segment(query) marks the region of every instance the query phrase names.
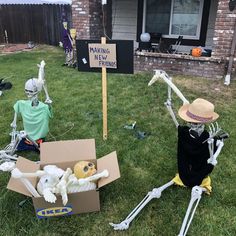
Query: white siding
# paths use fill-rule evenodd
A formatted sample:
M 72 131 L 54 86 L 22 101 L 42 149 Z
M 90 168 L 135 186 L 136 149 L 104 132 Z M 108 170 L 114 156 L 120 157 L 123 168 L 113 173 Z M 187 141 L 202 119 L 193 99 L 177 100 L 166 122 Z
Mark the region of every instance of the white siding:
M 137 27 L 137 22 L 138 0 L 112 0 L 112 39 L 116 39 L 133 40 L 136 42 Z M 215 24 L 218 1 L 219 0 L 212 0 L 211 3 L 207 30 L 206 43 L 206 48 L 212 48 Z M 183 51 L 188 51 L 189 47 L 184 48 L 183 46 Z
M 132 40 L 136 41 L 137 23 L 137 12 L 138 0 L 113 0 L 112 3 L 112 39 L 122 40 Z

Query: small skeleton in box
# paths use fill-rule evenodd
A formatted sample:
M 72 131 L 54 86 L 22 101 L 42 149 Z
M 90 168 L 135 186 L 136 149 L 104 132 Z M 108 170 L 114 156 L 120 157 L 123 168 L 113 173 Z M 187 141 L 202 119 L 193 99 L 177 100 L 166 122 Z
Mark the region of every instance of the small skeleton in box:
M 74 175 L 72 172 L 71 168 L 67 168 L 65 172 L 62 168 L 59 168 L 55 165 L 46 165 L 43 170 L 39 170 L 34 173 L 25 173 L 21 172 L 18 168 L 14 168 L 11 173 L 13 178 L 21 179 L 20 180 L 34 197 L 39 197 L 43 196 L 46 202 L 55 203 L 57 199 L 57 195 L 61 195 L 62 199 L 63 205 L 66 205 L 68 201 L 68 196 L 67 194 L 71 193 L 82 192 L 96 189 L 97 187 L 95 181 L 101 178 L 109 177 L 109 171 L 105 170 L 98 174 L 93 162 L 83 161 L 79 161 L 74 167 Z M 31 177 L 40 177 L 36 189 L 27 178 Z
M 44 69 L 46 64 L 42 60 L 39 66 L 38 78 L 32 78 L 28 80 L 25 84 L 25 93 L 27 96 L 28 100 L 18 100 L 14 105 L 14 118 L 11 124 L 12 129 L 11 136 L 11 142 L 2 150 L 0 150 L 0 170 L 4 171 L 8 171 L 14 168 L 15 162 L 17 160 L 16 151 L 27 150 L 34 150 L 39 151 L 39 146 L 46 136 L 49 130 L 48 126 L 49 120 L 52 116 L 51 111 L 51 105 L 52 101 L 49 96 L 47 89 L 45 78 L 45 73 Z M 23 131 L 17 131 L 17 117 L 19 113 L 22 117 L 24 129 Z M 46 97 L 45 103 L 39 101 L 38 94 L 43 90 L 44 90 Z
M 177 154 L 178 174 L 169 182 L 158 188 L 155 188 L 146 195 L 145 197 L 127 217 L 125 220 L 118 224 L 109 223 L 116 230 L 123 230 L 128 229 L 131 222 L 146 205 L 151 200 L 154 198 L 160 198 L 163 190 L 175 184 L 181 186 L 191 187 L 192 189 L 191 197 L 188 208 L 178 236 L 182 236 L 186 235 L 203 192 L 210 194 L 211 190 L 211 181 L 209 176 L 217 162 L 217 158 L 224 144 L 224 138 L 228 138 L 228 134 L 223 131 L 218 125 L 213 123 L 219 116 L 214 110 L 214 105 L 205 99 L 199 98 L 190 103 L 188 101 L 172 82 L 172 80 L 165 71 L 160 70 L 156 70 L 155 74 L 148 84 L 150 86 L 160 78 L 162 78 L 168 85 L 168 97 L 165 104 L 178 130 L 178 147 Z M 187 122 L 187 125 L 179 125 L 172 108 L 171 95 L 172 89 L 184 103 L 178 111 L 179 116 L 185 121 Z M 209 132 L 205 128 L 205 124 L 209 124 Z

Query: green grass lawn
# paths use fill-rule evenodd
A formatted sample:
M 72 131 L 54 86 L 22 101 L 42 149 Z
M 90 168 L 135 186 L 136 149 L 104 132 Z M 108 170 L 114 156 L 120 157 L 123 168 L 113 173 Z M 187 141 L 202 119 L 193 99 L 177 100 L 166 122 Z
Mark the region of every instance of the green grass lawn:
M 30 77 L 37 77 L 38 71 L 37 65 L 43 58 L 46 63 L 45 71 L 49 94 L 53 101 L 54 118 L 50 122 L 50 133 L 47 137 L 48 141 L 92 138 L 96 139 L 97 154 L 98 158 L 116 150 L 120 166 L 121 178 L 114 182 L 104 187 L 100 191 L 101 211 L 92 213 L 40 220 L 36 218 L 31 200 L 21 208 L 18 204 L 26 197 L 6 189 L 10 174 L 6 173 L 0 173 L 0 235 L 53 235 L 153 235 L 170 236 L 178 234 L 190 199 L 191 189 L 181 188 L 174 186 L 163 192 L 162 197 L 149 203 L 133 222 L 128 230 L 123 232 L 116 232 L 109 226 L 109 222 L 120 223 L 149 191 L 164 184 L 172 179 L 177 171 L 176 158 L 177 139 L 175 127 L 164 105 L 167 92 L 167 85 L 160 81 L 149 87 L 147 85 L 153 74 L 138 74 L 132 75 L 108 74 L 108 140 L 103 142 L 102 133 L 102 106 L 101 73 L 81 73 L 74 69 L 60 66 L 64 61 L 64 52 L 59 48 L 41 46 L 30 52 L 24 52 L 0 57 L 0 77 L 10 77 L 9 81 L 13 82 L 13 88 L 0 97 L 0 149 L 9 143 L 10 124 L 13 118 L 13 104 L 20 99 L 25 99 L 24 90 L 24 84 Z M 230 134 L 230 139 L 226 140 L 224 148 L 218 159 L 218 164 L 211 175 L 212 180 L 213 192 L 211 196 L 203 196 L 190 227 L 188 235 L 224 236 L 236 236 L 236 151 L 235 147 L 236 129 L 236 84 L 234 80 L 229 87 L 223 86 L 223 81 L 207 80 L 199 77 L 173 76 L 173 81 L 191 102 L 198 97 L 204 98 L 214 103 L 216 112 L 220 114 L 219 125 Z M 136 121 L 138 130 L 152 133 L 148 137 L 142 140 L 136 138 L 131 130 L 127 130 L 122 127 L 132 121 Z M 33 160 L 38 159 L 38 155 L 31 152 L 26 152 L 21 155 Z M 173 95 L 174 104 L 177 109 L 182 102 Z M 44 93 L 38 97 L 44 101 Z M 20 118 L 17 127 L 22 128 Z

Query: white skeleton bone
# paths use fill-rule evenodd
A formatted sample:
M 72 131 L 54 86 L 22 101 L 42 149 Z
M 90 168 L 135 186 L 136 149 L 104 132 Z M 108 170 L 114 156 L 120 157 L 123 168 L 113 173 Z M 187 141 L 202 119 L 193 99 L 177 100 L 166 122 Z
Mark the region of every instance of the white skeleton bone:
M 64 205 L 66 205 L 68 201 L 67 190 L 67 183 L 70 175 L 72 175 L 72 170 L 69 168 L 67 168 L 67 169 L 64 173 L 58 184 L 56 186 L 54 190 L 53 188 L 53 192 L 58 194 L 59 192 L 62 197 L 63 206 Z
M 139 213 L 152 199 L 156 198 L 160 198 L 163 190 L 164 191 L 167 188 L 174 184 L 174 183 L 173 180 L 158 188 L 154 188 L 151 192 L 148 192 L 148 193 L 143 199 L 124 220 L 120 223 L 119 224 L 109 223 L 114 229 L 115 230 L 125 230 L 129 228 L 129 225 L 132 221 Z
M 5 171 L 11 171 L 13 168 L 17 159 L 18 158 L 16 154 L 14 154 L 16 150 L 19 143 L 22 139 L 23 138 L 27 137 L 26 133 L 23 131 L 18 132 L 14 127 L 13 129 L 10 135 L 11 135 L 11 142 L 2 150 L 0 150 L 0 161 L 1 165 L 0 166 L 0 170 Z M 5 161 L 6 163 L 6 164 L 4 163 Z M 12 164 L 9 163 L 12 162 Z
M 183 104 L 189 104 L 189 102 L 184 96 L 181 92 L 172 82 L 172 78 L 168 76 L 166 72 L 162 70 L 155 70 L 154 69 L 155 73 L 151 80 L 149 81 L 148 86 L 150 86 L 154 83 L 161 77 L 168 86 L 168 94 L 166 102 L 164 103 L 168 110 L 176 126 L 177 128 L 179 124 L 177 120 L 174 112 L 172 106 L 171 90 L 173 90 L 176 94 L 183 102 Z
M 37 191 L 31 183 L 27 178 L 29 176 L 24 176 L 22 172 L 17 168 L 14 168 L 11 172 L 12 177 L 15 178 L 20 179 L 20 181 L 24 184 L 31 194 L 35 197 L 40 197 L 39 193 Z
M 100 173 L 96 174 L 95 174 L 89 177 L 85 178 L 80 178 L 79 180 L 79 184 L 82 185 L 89 183 L 87 182 L 95 181 L 101 178 L 108 177 L 109 175 L 109 174 L 108 170 L 105 170 Z
M 69 178 L 67 185 L 67 191 L 68 193 L 79 192 L 87 191 L 91 190 L 96 189 L 96 185 L 94 182 L 101 178 L 105 178 L 109 176 L 109 172 L 106 170 L 105 170 L 100 173 L 95 174 L 91 176 L 90 177 L 77 179 L 73 173 Z
M 205 192 L 206 190 L 205 188 L 198 186 L 196 186 L 192 188 L 191 197 L 188 208 L 186 213 L 178 236 L 185 236 L 188 230 L 192 220 L 197 207 L 201 199 L 202 192 Z M 195 207 L 194 205 L 195 203 Z M 191 216 L 190 214 L 191 212 Z
M 73 174 L 69 176 L 68 181 L 66 186 L 67 190 L 68 193 L 72 193 L 88 191 L 96 189 L 96 184 L 93 182 L 89 182 L 83 185 L 81 185 L 80 186 L 79 181 L 74 174 Z
M 52 102 L 52 101 L 49 96 L 46 83 L 45 76 L 44 68 L 46 64 L 44 60 L 42 60 L 39 66 L 39 63 L 37 66 L 39 67 L 38 78 L 38 85 L 40 90 L 38 91 L 41 91 L 43 87 L 46 97 L 45 103 L 47 104 L 51 104 Z
M 215 166 L 218 162 L 217 163 L 217 158 L 219 155 L 224 145 L 224 144 L 223 140 L 217 140 L 216 144 L 217 148 L 216 152 L 214 153 L 215 152 L 211 150 L 215 147 L 212 147 L 212 141 L 209 146 L 209 151 L 211 156 L 210 157 L 207 161 L 208 163 L 213 165 Z M 209 142 L 210 141 L 212 140 L 208 140 L 208 144 Z

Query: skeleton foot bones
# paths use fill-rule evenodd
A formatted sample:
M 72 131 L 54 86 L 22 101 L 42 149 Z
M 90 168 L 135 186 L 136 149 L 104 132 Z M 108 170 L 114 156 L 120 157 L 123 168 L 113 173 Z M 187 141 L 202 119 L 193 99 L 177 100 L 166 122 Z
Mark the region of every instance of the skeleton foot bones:
M 55 165 L 48 165 L 43 168 L 43 170 L 39 170 L 33 173 L 25 173 L 21 172 L 18 168 L 14 168 L 11 173 L 13 178 L 20 179 L 22 182 L 34 197 L 38 197 L 43 196 L 46 202 L 55 203 L 57 199 L 57 194 L 61 195 L 62 199 L 63 205 L 66 205 L 68 201 L 67 193 L 72 193 L 93 190 L 91 189 L 96 189 L 96 185 L 93 181 L 97 181 L 98 179 L 108 177 L 109 174 L 107 170 L 105 170 L 100 173 L 94 174 L 90 176 L 83 178 L 77 178 L 70 168 L 67 168 L 65 171 Z M 27 178 L 30 177 L 38 177 L 40 178 L 38 182 L 36 189 Z

